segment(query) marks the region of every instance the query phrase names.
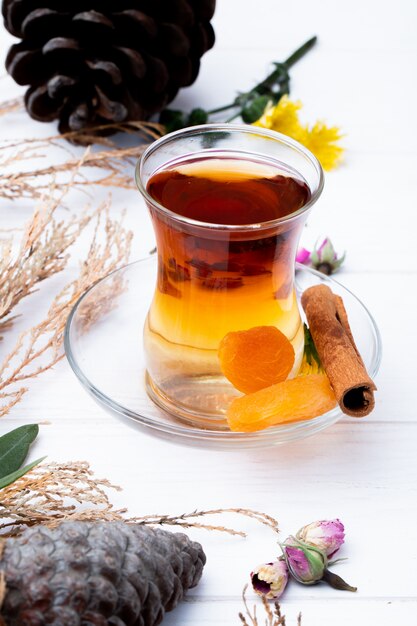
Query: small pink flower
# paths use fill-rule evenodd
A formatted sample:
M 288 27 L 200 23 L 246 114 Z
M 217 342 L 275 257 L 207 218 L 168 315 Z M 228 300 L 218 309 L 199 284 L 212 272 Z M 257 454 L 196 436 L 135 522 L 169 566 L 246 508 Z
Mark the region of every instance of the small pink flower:
M 325 554 L 319 549 L 312 546 L 308 546 L 302 543 L 293 537 L 289 537 L 282 546 L 284 556 L 290 573 L 298 582 L 308 585 L 314 584 L 322 580 L 327 564 L 327 559 Z
M 303 543 L 317 547 L 324 552 L 328 557 L 332 557 L 339 549 L 344 542 L 344 524 L 338 519 L 332 520 L 322 520 L 311 523 L 301 528 L 296 534 L 296 538 Z
M 304 248 L 299 249 L 295 260 L 300 263 L 311 267 L 327 275 L 329 275 L 337 271 L 343 263 L 346 255 L 345 252 L 340 258 L 337 254 L 330 239 L 326 236 L 320 244 L 315 246 L 311 252 Z
M 254 591 L 259 595 L 264 597 L 267 599 L 276 599 L 280 597 L 284 591 L 288 581 L 288 571 L 286 563 L 284 560 L 277 560 L 277 561 L 260 565 L 251 574 L 251 580 Z
M 297 581 L 305 585 L 312 585 L 322 581 L 337 589 L 354 592 L 358 589 L 346 583 L 341 577 L 327 570 L 328 560 L 324 551 L 313 545 L 305 543 L 290 535 L 281 547 L 285 560 L 287 564 L 290 575 Z
M 343 263 L 345 259 L 346 253 L 339 257 L 333 246 L 333 245 L 330 239 L 326 237 L 320 245 L 315 247 L 311 255 L 311 265 L 316 269 L 324 274 L 329 275 L 337 271 Z
M 300 248 L 297 253 L 296 258 L 297 262 L 302 264 L 307 265 L 310 263 L 311 257 L 311 252 L 305 248 Z

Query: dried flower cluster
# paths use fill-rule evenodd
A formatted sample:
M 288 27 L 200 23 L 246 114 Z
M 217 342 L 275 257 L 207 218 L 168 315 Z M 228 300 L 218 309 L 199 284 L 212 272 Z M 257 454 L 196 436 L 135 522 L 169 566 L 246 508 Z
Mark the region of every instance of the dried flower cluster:
M 339 576 L 330 571 L 328 567 L 338 562 L 340 559 L 330 560 L 343 544 L 345 536 L 343 523 L 338 519 L 332 520 L 319 520 L 303 526 L 294 536 L 290 535 L 283 543 L 278 543 L 282 552 L 282 556 L 273 561 L 259 565 L 251 573 L 251 580 L 254 591 L 266 600 L 280 598 L 284 592 L 288 583 L 291 578 L 304 585 L 313 585 L 322 581 L 337 589 L 354 592 L 358 589 L 348 584 Z
M 82 294 L 96 282 L 127 261 L 129 257 L 132 233 L 125 230 L 121 221 L 110 220 L 108 213 L 108 203 L 103 204 L 90 216 L 86 215 L 65 224 L 50 219 L 55 206 L 53 199 L 49 208 L 36 212 L 31 224 L 27 227 L 20 251 L 13 263 L 4 283 L 0 280 L 0 309 L 6 316 L 10 314 L 14 305 L 23 297 L 28 294 L 39 281 L 61 269 L 65 264 L 65 251 L 75 240 L 92 217 L 96 220 L 94 234 L 86 258 L 81 264 L 78 277 L 63 288 L 54 299 L 44 320 L 29 330 L 24 331 L 19 337 L 15 345 L 0 365 L 0 417 L 6 414 L 22 397 L 27 390 L 26 382 L 54 366 L 63 356 L 62 345 L 65 326 L 69 312 Z M 83 312 L 86 322 L 91 323 L 109 304 L 120 291 L 120 284 L 111 294 L 107 291 L 101 294 L 103 302 L 93 309 Z M 20 265 L 25 269 L 21 276 L 17 276 Z M 12 254 L 7 247 L 8 259 Z

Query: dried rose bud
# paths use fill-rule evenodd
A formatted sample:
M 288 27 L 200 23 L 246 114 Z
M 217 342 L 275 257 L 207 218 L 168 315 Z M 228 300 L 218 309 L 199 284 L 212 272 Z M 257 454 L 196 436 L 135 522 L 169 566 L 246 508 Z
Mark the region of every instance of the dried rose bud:
M 296 534 L 296 538 L 303 543 L 314 546 L 325 552 L 327 557 L 332 557 L 339 549 L 344 542 L 344 524 L 338 519 L 332 520 L 322 520 L 311 523 L 301 528 Z
M 327 558 L 324 552 L 313 546 L 309 546 L 299 541 L 290 535 L 282 546 L 285 559 L 290 573 L 298 582 L 308 585 L 314 584 L 322 579 L 327 565 Z
M 288 571 L 286 563 L 284 560 L 278 560 L 271 563 L 266 563 L 259 566 L 251 573 L 251 580 L 254 591 L 259 595 L 264 597 L 267 599 L 278 599 L 283 593 L 288 581 Z
M 303 584 L 310 585 L 323 581 L 327 583 L 334 588 L 342 590 L 346 590 L 354 592 L 358 589 L 349 585 L 341 577 L 327 570 L 328 560 L 325 552 L 314 546 L 304 543 L 291 535 L 281 546 L 285 560 L 287 564 L 289 572 L 294 579 Z
M 305 248 L 300 248 L 297 253 L 296 257 L 296 261 L 301 264 L 308 265 L 310 264 L 311 256 L 311 252 Z
M 320 245 L 315 247 L 311 254 L 310 264 L 316 269 L 324 274 L 329 275 L 337 271 L 341 266 L 344 261 L 346 254 L 345 253 L 339 258 L 330 239 L 326 237 Z

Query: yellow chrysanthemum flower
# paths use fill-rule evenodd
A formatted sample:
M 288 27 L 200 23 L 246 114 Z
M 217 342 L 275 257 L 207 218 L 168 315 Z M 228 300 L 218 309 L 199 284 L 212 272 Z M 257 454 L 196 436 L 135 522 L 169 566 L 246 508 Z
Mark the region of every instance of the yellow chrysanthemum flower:
M 302 103 L 298 101 L 291 101 L 287 96 L 283 96 L 277 105 L 268 105 L 262 117 L 253 124 L 253 125 L 277 131 L 292 137 L 299 134 L 302 130 L 299 119 L 298 112 L 302 107 Z
M 328 171 L 333 169 L 339 165 L 343 157 L 344 149 L 338 143 L 343 136 L 338 127 L 328 127 L 322 121 L 318 121 L 310 128 L 305 128 L 297 139 L 311 151 L 317 158 L 320 162 L 323 168 Z
M 291 101 L 287 96 L 283 96 L 280 100 L 277 105 L 269 105 L 260 119 L 253 124 L 263 128 L 271 129 L 289 136 L 295 139 L 307 147 L 317 158 L 321 162 L 322 166 L 325 170 L 329 170 L 333 169 L 339 165 L 343 157 L 344 149 L 338 143 L 343 136 L 338 127 L 330 127 L 318 120 L 313 126 L 303 125 L 300 120 L 298 112 L 302 107 L 302 103 L 298 101 Z

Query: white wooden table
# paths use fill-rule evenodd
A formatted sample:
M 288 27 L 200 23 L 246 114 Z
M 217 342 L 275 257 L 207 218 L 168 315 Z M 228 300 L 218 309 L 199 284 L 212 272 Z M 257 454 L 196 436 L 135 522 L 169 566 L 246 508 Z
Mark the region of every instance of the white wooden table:
M 310 219 L 303 243 L 311 243 L 318 235 L 330 235 L 338 250 L 348 250 L 346 265 L 338 278 L 364 301 L 377 320 L 384 343 L 384 359 L 378 378 L 377 408 L 364 420 L 344 419 L 316 436 L 281 447 L 259 450 L 217 451 L 181 446 L 139 432 L 134 424 L 115 419 L 100 409 L 81 387 L 65 361 L 34 383 L 25 398 L 0 424 L 1 433 L 27 422 L 48 420 L 31 453 L 33 458 L 47 453 L 49 460 L 89 460 L 95 472 L 123 486 L 123 492 L 112 497 L 116 504 L 128 506 L 131 515 L 158 512 L 181 513 L 197 508 L 246 507 L 267 512 L 279 518 L 283 538 L 307 522 L 322 518 L 340 517 L 346 525 L 346 544 L 339 555 L 349 559 L 333 569 L 359 590 L 356 594 L 333 590 L 326 586 L 304 587 L 292 583 L 281 601 L 290 626 L 301 609 L 304 626 L 384 626 L 416 624 L 417 597 L 416 578 L 417 417 L 415 408 L 417 335 L 415 317 L 417 306 L 417 257 L 415 250 L 417 157 L 414 148 L 417 137 L 416 113 L 417 5 L 411 0 L 399 0 L 394 5 L 373 0 L 338 3 L 219 0 L 214 23 L 218 42 L 204 59 L 198 81 L 178 97 L 177 104 L 189 108 L 202 103 L 212 107 L 228 102 L 238 90 L 248 88 L 267 73 L 270 60 L 282 60 L 311 35 L 318 34 L 319 45 L 292 70 L 292 96 L 303 100 L 306 120 L 320 118 L 343 127 L 347 152 L 344 166 L 327 175 L 325 190 Z M 251 520 L 227 517 L 221 521 L 249 531 L 247 540 L 190 529 L 189 534 L 204 544 L 208 559 L 203 579 L 181 606 L 165 618 L 165 626 L 231 626 L 239 623 L 240 595 L 252 567 L 277 555 L 274 534 Z M 128 224 L 135 230 L 134 259 L 144 255 L 153 247 L 153 234 L 145 208 L 137 193 L 115 193 L 112 212 L 116 215 L 122 206 L 128 206 Z M 74 273 L 85 250 L 79 248 L 68 270 L 23 304 L 15 333 L 41 317 L 57 289 Z M 51 134 L 53 125 L 40 126 L 20 112 L 0 121 L 1 136 Z M 20 227 L 31 214 L 32 202 L 1 203 L 0 227 Z M 7 76 L 0 79 L 1 100 L 22 92 Z M 0 27 L 1 55 L 13 39 Z M 2 356 L 9 346 L 0 344 Z

